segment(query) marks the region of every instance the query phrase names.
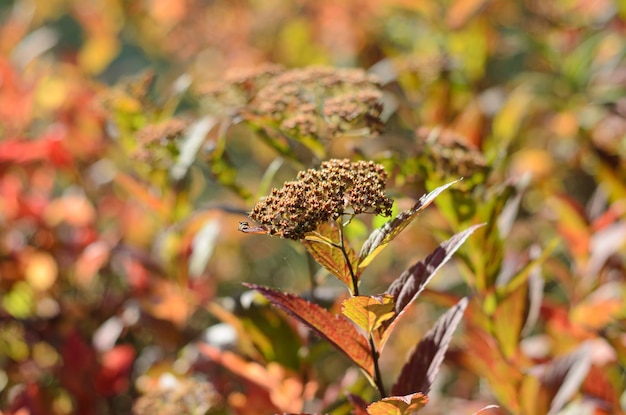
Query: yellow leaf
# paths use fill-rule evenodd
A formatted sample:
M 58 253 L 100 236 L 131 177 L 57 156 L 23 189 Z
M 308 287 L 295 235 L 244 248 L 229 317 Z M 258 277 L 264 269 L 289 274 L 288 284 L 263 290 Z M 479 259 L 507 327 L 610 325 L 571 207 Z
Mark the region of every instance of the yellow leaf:
M 99 35 L 88 38 L 78 55 L 78 61 L 80 66 L 87 72 L 93 74 L 97 74 L 103 71 L 117 55 L 120 49 L 120 45 L 118 40 L 115 36 L 108 35 Z
M 27 256 L 27 261 L 25 271 L 25 279 L 32 288 L 37 291 L 46 291 L 53 285 L 57 278 L 58 272 L 58 268 L 54 259 L 50 254 L 43 252 L 37 252 Z

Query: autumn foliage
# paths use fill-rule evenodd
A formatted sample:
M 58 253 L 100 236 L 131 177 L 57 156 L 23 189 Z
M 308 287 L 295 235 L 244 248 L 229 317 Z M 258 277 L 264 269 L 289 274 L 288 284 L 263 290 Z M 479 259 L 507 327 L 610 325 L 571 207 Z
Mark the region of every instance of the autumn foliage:
M 338 414 L 623 414 L 626 383 L 626 9 L 623 1 L 388 0 L 248 1 L 156 0 L 138 2 L 18 0 L 0 3 L 0 414 Z

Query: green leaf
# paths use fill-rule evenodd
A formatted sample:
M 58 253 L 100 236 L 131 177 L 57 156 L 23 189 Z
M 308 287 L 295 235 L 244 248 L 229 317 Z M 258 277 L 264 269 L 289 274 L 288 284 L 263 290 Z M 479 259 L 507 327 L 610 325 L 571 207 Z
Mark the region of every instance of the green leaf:
M 360 275 L 356 266 L 358 261 L 355 252 L 344 239 L 343 251 L 341 248 L 341 236 L 339 225 L 335 222 L 327 222 L 318 226 L 314 234 L 308 234 L 302 243 L 315 260 L 350 289 L 353 293 L 355 288 L 353 280 L 353 274 L 358 285 L 358 279 Z
M 371 262 L 382 250 L 391 241 L 414 220 L 421 211 L 425 208 L 442 192 L 446 189 L 459 181 L 458 180 L 436 188 L 431 192 L 421 197 L 417 203 L 410 209 L 399 214 L 380 228 L 374 230 L 364 244 L 359 255 L 358 268 L 363 269 L 368 266 Z
M 428 397 L 420 393 L 414 393 L 409 395 L 388 397 L 373 403 L 366 408 L 369 415 L 412 415 L 425 406 L 428 402 Z
M 393 297 L 387 294 L 380 296 L 358 296 L 349 298 L 343 302 L 342 313 L 367 333 L 370 334 L 379 327 L 385 321 L 393 317 L 394 313 L 394 308 Z
M 247 283 L 243 285 L 259 292 L 273 304 L 300 321 L 343 353 L 366 372 L 365 373 L 373 380 L 373 364 L 372 353 L 367 339 L 360 334 L 349 320 L 342 315 L 335 315 L 315 304 L 307 301 L 296 295 L 281 292 L 265 287 Z
M 498 342 L 503 355 L 509 360 L 514 356 L 518 349 L 521 333 L 526 319 L 527 305 L 527 285 L 523 285 L 504 299 L 499 302 L 493 316 L 493 333 Z
M 461 320 L 463 316 L 468 303 L 467 296 L 459 301 L 456 305 L 439 318 L 436 324 L 424 337 L 413 350 L 409 358 L 403 367 L 399 377 L 390 392 L 395 395 L 401 395 L 417 391 L 428 394 L 438 372 L 453 334 Z

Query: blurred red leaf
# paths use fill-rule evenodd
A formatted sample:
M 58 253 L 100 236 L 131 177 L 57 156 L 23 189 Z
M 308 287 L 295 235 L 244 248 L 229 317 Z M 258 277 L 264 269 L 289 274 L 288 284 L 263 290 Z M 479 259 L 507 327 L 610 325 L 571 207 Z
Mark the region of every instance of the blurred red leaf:
M 334 315 L 321 307 L 292 294 L 283 293 L 269 288 L 251 284 L 243 284 L 257 291 L 267 298 L 272 304 L 280 308 L 303 323 L 321 337 L 325 339 L 363 369 L 369 376 L 373 378 L 373 363 L 370 346 L 364 336 L 358 333 L 353 324 L 342 315 Z
M 95 379 L 95 385 L 98 392 L 104 396 L 111 396 L 126 391 L 130 385 L 130 371 L 133 365 L 136 355 L 135 349 L 130 345 L 119 345 L 104 353 L 101 358 L 101 367 Z

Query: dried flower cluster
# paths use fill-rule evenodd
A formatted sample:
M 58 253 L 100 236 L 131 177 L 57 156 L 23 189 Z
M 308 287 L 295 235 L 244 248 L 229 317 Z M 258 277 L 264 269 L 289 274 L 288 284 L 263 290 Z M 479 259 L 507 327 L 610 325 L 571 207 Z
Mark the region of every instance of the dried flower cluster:
M 257 116 L 266 117 L 275 122 L 283 129 L 289 132 L 317 138 L 331 138 L 338 134 L 366 128 L 369 134 L 381 133 L 383 125 L 380 116 L 382 111 L 381 94 L 378 79 L 359 69 L 340 69 L 316 67 L 286 71 L 270 80 L 266 86 L 261 89 L 251 104 L 251 109 Z
M 147 162 L 162 162 L 171 158 L 171 154 L 167 154 L 171 146 L 175 145 L 175 141 L 181 137 L 188 125 L 187 121 L 177 118 L 173 118 L 157 124 L 149 124 L 138 131 L 135 135 L 137 147 L 131 155 L 135 160 L 139 160 Z
M 268 130 L 280 131 L 294 138 L 309 137 L 317 140 L 330 139 L 338 135 L 357 131 L 360 134 L 377 134 L 383 131 L 383 123 L 380 118 L 382 111 L 380 84 L 377 78 L 360 69 L 340 69 L 321 67 L 312 67 L 288 70 L 276 65 L 265 65 L 254 70 L 231 72 L 225 76 L 225 81 L 203 88 L 201 93 L 212 98 L 207 105 L 215 107 L 220 105 L 238 108 L 241 115 Z
M 313 231 L 322 223 L 340 218 L 344 214 L 372 213 L 390 216 L 393 201 L 386 196 L 385 189 L 387 174 L 382 166 L 371 161 L 350 162 L 346 159 L 333 159 L 322 163 L 321 168 L 317 170 L 311 169 L 299 173 L 295 181 L 286 182 L 281 189 L 273 189 L 270 195 L 255 205 L 250 217 L 268 229 L 268 233 L 280 235 L 285 238 L 297 240 L 302 239 L 306 233 Z
M 464 137 L 453 131 L 449 130 L 443 130 L 423 127 L 418 129 L 416 133 L 420 152 L 422 156 L 428 158 L 429 164 L 433 166 L 435 175 L 456 178 L 462 177 L 468 178 L 485 171 L 487 164 L 481 152 L 467 141 Z
M 200 94 L 210 97 L 209 106 L 208 111 L 217 112 L 225 107 L 236 108 L 245 107 L 270 80 L 284 72 L 286 70 L 281 65 L 267 64 L 252 68 L 238 69 L 233 69 L 226 73 L 224 78 L 204 86 L 199 89 Z

